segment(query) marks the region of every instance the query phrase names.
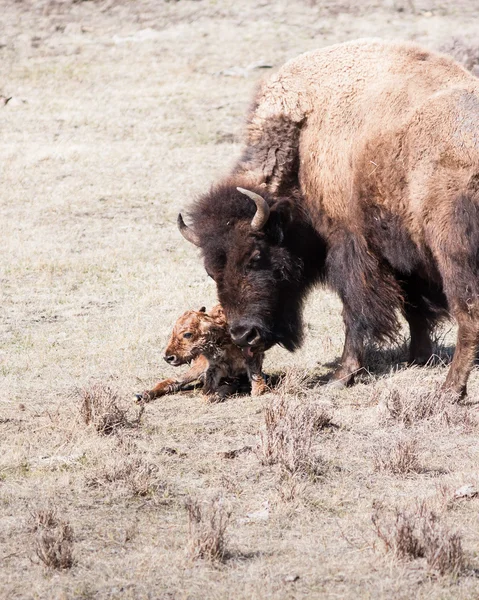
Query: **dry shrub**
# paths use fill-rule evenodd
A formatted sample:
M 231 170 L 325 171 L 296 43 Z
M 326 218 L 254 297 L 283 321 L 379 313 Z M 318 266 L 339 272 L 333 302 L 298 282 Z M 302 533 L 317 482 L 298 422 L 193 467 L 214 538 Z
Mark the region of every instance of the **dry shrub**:
M 284 472 L 281 477 L 276 488 L 278 500 L 283 503 L 288 504 L 304 497 L 306 489 L 304 481 L 286 472 Z
M 289 399 L 281 390 L 279 395 L 271 400 L 266 406 L 264 410 L 265 429 L 260 433 L 260 439 L 256 451 L 263 465 L 280 464 L 282 468 L 292 474 L 317 475 L 320 470 L 320 462 L 318 458 L 313 456 L 313 444 L 317 431 L 331 421 L 330 417 L 326 415 L 322 409 L 317 410 L 310 406 L 306 406 L 294 398 Z
M 115 486 L 120 492 L 123 491 L 132 496 L 143 497 L 152 497 L 157 495 L 161 492 L 164 493 L 167 487 L 163 479 L 160 478 L 158 468 L 154 465 L 146 461 L 139 457 L 135 458 L 118 458 L 113 464 L 104 466 L 97 470 L 97 472 L 87 477 L 86 481 L 86 485 L 90 487 L 94 487 Z
M 381 505 L 375 505 L 372 517 L 372 521 L 376 534 L 382 542 L 386 551 L 392 553 L 397 559 L 413 559 L 424 558 L 430 570 L 437 572 L 441 575 L 450 574 L 457 577 L 463 570 L 465 562 L 460 535 L 456 532 L 451 532 L 445 525 L 441 524 L 439 517 L 422 502 L 413 509 L 408 510 L 396 508 L 392 514 Z
M 419 460 L 417 442 L 415 439 L 400 439 L 388 447 L 377 450 L 374 456 L 374 467 L 376 471 L 382 472 L 386 471 L 398 475 L 405 475 L 414 473 L 418 473 L 422 470 Z
M 231 512 L 224 507 L 222 499 L 217 497 L 207 503 L 201 503 L 197 500 L 191 498 L 186 501 L 186 508 L 188 513 L 189 525 L 189 537 L 187 547 L 187 551 L 190 558 L 195 559 L 204 559 L 216 562 L 220 562 L 224 561 L 227 555 L 226 548 L 226 530 L 230 520 Z
M 73 531 L 70 525 L 65 521 L 58 519 L 55 509 L 41 509 L 32 512 L 32 525 L 31 529 L 34 534 L 34 551 L 37 556 L 44 564 L 47 568 L 63 570 L 71 568 L 73 564 Z
M 109 435 L 116 432 L 121 428 L 137 426 L 140 422 L 141 417 L 144 410 L 144 405 L 140 406 L 140 411 L 135 420 L 130 420 L 128 413 L 128 408 L 122 406 L 121 398 L 117 392 L 107 385 L 100 383 L 93 383 L 93 384 L 75 391 L 75 396 L 79 397 L 80 403 L 79 409 L 82 420 L 86 425 L 94 427 L 98 433 L 105 435 Z
M 451 394 L 444 391 L 437 385 L 434 389 L 425 389 L 409 388 L 401 389 L 395 388 L 383 392 L 382 402 L 385 409 L 384 421 L 393 420 L 408 427 L 420 422 L 431 422 L 445 426 L 461 426 L 469 430 L 474 428 L 476 422 L 468 409 L 452 401 Z

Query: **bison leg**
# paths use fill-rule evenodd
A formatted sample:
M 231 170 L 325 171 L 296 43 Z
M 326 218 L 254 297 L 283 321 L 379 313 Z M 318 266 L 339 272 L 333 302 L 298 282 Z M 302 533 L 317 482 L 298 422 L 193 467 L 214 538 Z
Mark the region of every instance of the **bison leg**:
M 457 321 L 458 327 L 457 341 L 452 363 L 443 388 L 461 397 L 466 394 L 467 381 L 473 365 L 479 343 L 479 263 L 478 259 L 479 239 L 479 190 L 472 190 L 471 194 L 464 194 L 455 199 L 454 203 L 448 202 L 434 203 L 436 213 L 428 231 L 430 246 L 436 259 L 441 276 L 450 311 Z M 471 183 L 477 184 L 477 179 L 473 179 Z
M 409 326 L 410 330 L 409 364 L 424 365 L 430 360 L 433 353 L 433 348 L 430 335 L 431 329 L 427 322 L 425 322 L 421 314 L 413 310 L 406 309 L 406 313 L 405 316 Z
M 479 319 L 476 311 L 475 319 L 470 313 L 461 311 L 455 314 L 458 324 L 458 331 L 456 347 L 453 358 L 443 389 L 454 393 L 460 398 L 466 395 L 466 387 L 468 378 L 473 366 L 479 342 Z
M 344 348 L 339 367 L 334 371 L 329 384 L 339 388 L 354 384 L 354 376 L 362 367 L 363 363 L 364 347 L 363 336 L 359 334 L 355 328 L 349 324 L 346 315 L 343 313 L 346 328 Z
M 337 233 L 337 239 L 328 252 L 326 263 L 329 284 L 339 295 L 343 303 L 343 317 L 345 325 L 345 343 L 340 365 L 332 376 L 332 381 L 337 387 L 353 384 L 355 373 L 363 367 L 364 339 L 379 340 L 394 339 L 399 329 L 397 310 L 402 304 L 402 290 L 388 264 L 369 247 L 365 238 L 346 231 Z
M 441 287 L 433 281 L 427 281 L 415 274 L 413 274 L 401 282 L 404 295 L 404 313 L 410 329 L 410 339 L 409 360 L 410 364 L 424 365 L 430 360 L 433 353 L 433 347 L 431 339 L 431 333 L 439 321 L 448 316 L 447 299 Z

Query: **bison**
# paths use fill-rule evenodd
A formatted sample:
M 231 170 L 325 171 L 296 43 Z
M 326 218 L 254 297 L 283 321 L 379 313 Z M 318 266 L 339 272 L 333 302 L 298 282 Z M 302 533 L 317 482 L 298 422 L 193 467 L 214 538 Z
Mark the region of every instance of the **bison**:
M 479 80 L 448 56 L 426 50 L 416 44 L 365 39 L 309 52 L 287 63 L 259 88 L 247 124 L 245 150 L 230 175 L 196 200 L 188 213 L 192 224 L 188 227 L 180 214 L 177 221 L 183 236 L 201 248 L 207 273 L 216 281 L 219 300 L 224 308 L 233 341 L 250 356 L 279 344 L 292 351 L 302 343 L 302 306 L 308 291 L 317 283 L 326 283 L 342 298 L 345 329 L 344 351 L 332 380 L 348 385 L 363 364 L 364 344 L 369 340 L 393 340 L 400 327 L 398 316 L 403 314 L 410 328 L 410 362 L 425 363 L 432 354 L 431 332 L 442 319 L 453 316 L 458 323 L 457 345 L 444 387 L 460 397 L 464 394 L 479 340 Z
M 247 360 L 240 349 L 232 342 L 222 306 L 217 305 L 207 314 L 205 307 L 187 311 L 176 321 L 165 352 L 164 360 L 174 367 L 191 363 L 190 369 L 178 379 L 168 379 L 160 381 L 153 389 L 137 395 L 137 401 L 147 402 L 164 395 L 179 392 L 194 381 L 200 381 L 203 385 L 203 395 L 208 402 L 221 400 L 238 391 L 241 377 L 248 376 L 251 382 L 252 395 L 257 396 L 268 390 L 262 373 L 263 353 L 256 353 L 252 358 Z

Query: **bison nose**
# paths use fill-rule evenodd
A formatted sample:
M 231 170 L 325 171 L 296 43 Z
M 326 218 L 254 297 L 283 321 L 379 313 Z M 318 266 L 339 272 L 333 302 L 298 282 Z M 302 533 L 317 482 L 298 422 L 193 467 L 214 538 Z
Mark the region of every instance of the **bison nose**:
M 230 334 L 232 339 L 235 344 L 241 347 L 252 346 L 257 346 L 261 341 L 261 336 L 257 328 L 253 326 L 243 325 L 238 325 L 230 328 Z
M 166 355 L 165 354 L 164 359 L 167 363 L 171 364 L 175 362 L 177 357 L 175 356 L 177 355 Z

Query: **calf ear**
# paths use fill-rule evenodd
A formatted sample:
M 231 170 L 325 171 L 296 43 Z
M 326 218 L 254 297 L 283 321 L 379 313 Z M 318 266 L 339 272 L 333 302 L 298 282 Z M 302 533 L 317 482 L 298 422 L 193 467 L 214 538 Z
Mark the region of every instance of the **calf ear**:
M 206 307 L 204 306 L 202 306 L 199 310 L 198 312 L 205 313 L 206 313 Z
M 272 242 L 280 246 L 284 238 L 285 232 L 288 228 L 292 220 L 292 210 L 291 203 L 287 200 L 280 200 L 273 205 L 267 225 L 267 232 Z

